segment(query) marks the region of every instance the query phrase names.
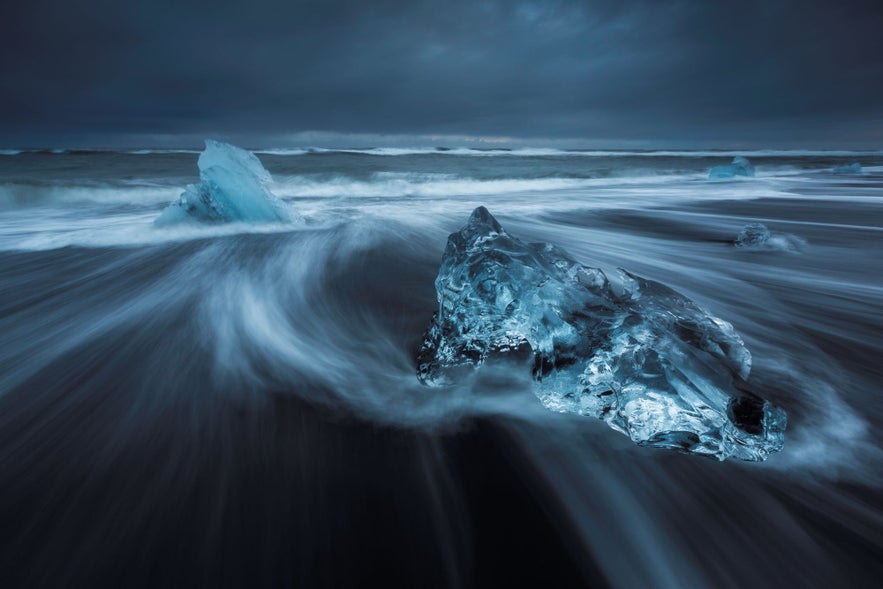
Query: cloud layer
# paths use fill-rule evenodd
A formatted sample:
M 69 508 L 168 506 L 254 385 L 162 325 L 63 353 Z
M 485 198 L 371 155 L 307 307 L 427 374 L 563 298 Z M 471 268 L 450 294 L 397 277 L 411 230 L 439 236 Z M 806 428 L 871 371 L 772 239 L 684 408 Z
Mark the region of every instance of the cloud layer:
M 594 2 L 557 0 L 540 2 L 427 0 L 406 2 L 341 0 L 221 2 L 167 1 L 134 4 L 101 0 L 34 0 L 6 8 L 0 38 L 0 142 L 12 144 L 66 142 L 187 142 L 204 135 L 235 137 L 252 144 L 286 142 L 313 130 L 333 134 L 515 137 L 525 141 L 555 140 L 593 145 L 880 146 L 883 142 L 883 12 L 877 2 L 755 1 L 732 3 L 696 1 Z

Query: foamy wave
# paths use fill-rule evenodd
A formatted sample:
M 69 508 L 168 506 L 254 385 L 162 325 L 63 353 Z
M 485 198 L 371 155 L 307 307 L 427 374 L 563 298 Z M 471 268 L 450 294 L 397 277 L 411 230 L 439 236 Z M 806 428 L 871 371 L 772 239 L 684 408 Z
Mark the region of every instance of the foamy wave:
M 665 176 L 649 176 L 606 178 L 507 178 L 484 180 L 443 174 L 377 173 L 367 180 L 361 180 L 346 176 L 318 179 L 300 176 L 278 177 L 274 192 L 283 197 L 401 197 L 405 196 L 426 197 L 472 196 L 567 190 L 614 185 L 629 185 L 665 182 Z
M 70 148 L 57 148 L 47 149 L 40 148 L 36 149 L 0 149 L 0 155 L 38 154 L 59 155 L 67 155 L 74 154 L 79 155 L 102 154 L 152 155 L 173 154 L 197 154 L 202 152 L 198 149 L 149 148 L 129 149 L 116 149 Z
M 676 150 L 569 150 L 550 148 L 514 148 L 510 149 L 492 148 L 455 148 L 433 147 L 417 148 L 395 147 L 355 148 L 345 149 L 315 148 L 278 148 L 253 150 L 255 153 L 270 155 L 349 154 L 376 156 L 437 155 L 485 157 L 507 156 L 512 157 L 679 157 L 688 158 L 731 157 L 738 155 L 753 157 L 785 158 L 790 157 L 843 157 L 878 156 L 883 155 L 882 150 L 862 151 L 838 150 L 712 150 L 698 151 Z
M 136 206 L 151 206 L 159 203 L 170 202 L 181 194 L 182 187 L 134 185 L 64 186 L 17 184 L 0 185 L 0 206 L 28 206 L 50 204 L 96 203 L 103 204 L 122 204 Z
M 250 150 L 254 153 L 260 155 L 277 155 L 281 156 L 304 155 L 309 153 L 334 152 L 333 150 L 324 150 L 316 148 L 270 148 L 268 149 L 258 149 Z
M 442 155 L 466 157 L 575 157 L 598 158 L 632 157 L 705 158 L 731 158 L 737 155 L 758 158 L 837 157 L 864 157 L 883 156 L 883 150 L 691 150 L 615 150 L 536 148 L 424 147 L 324 148 L 320 147 L 292 147 L 288 148 L 258 148 L 250 150 L 259 155 L 288 156 L 335 154 L 346 154 L 370 156 L 403 156 Z M 193 148 L 130 148 L 124 149 L 55 148 L 51 149 L 0 149 L 0 155 L 16 155 L 27 153 L 64 155 L 69 154 L 116 153 L 135 155 L 196 154 L 202 150 Z
M 0 251 L 40 251 L 71 247 L 105 247 L 149 245 L 244 234 L 263 234 L 289 232 L 295 230 L 290 223 L 257 224 L 239 223 L 198 225 L 194 224 L 168 228 L 157 228 L 152 224 L 159 212 L 152 210 L 121 214 L 105 214 L 101 216 L 78 216 L 60 208 L 46 209 L 28 214 L 6 215 L 0 211 Z
M 201 153 L 201 150 L 195 149 L 139 149 L 135 150 L 130 150 L 123 152 L 132 155 L 152 155 L 157 154 L 161 155 L 166 154 L 197 154 Z

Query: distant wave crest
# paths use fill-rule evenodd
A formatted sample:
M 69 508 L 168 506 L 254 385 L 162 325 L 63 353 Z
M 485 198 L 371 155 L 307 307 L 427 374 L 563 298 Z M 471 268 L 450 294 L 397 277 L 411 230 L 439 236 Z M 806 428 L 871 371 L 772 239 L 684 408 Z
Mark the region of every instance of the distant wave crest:
M 293 156 L 343 154 L 366 156 L 434 156 L 441 155 L 465 157 L 538 157 L 553 158 L 576 157 L 598 158 L 619 157 L 713 158 L 730 158 L 736 155 L 767 158 L 830 157 L 870 157 L 883 155 L 883 150 L 775 150 L 771 149 L 755 150 L 613 150 L 538 148 L 524 147 L 510 148 L 452 147 L 380 147 L 358 148 L 289 147 L 285 148 L 251 148 L 252 152 L 260 155 L 281 156 Z M 136 148 L 114 149 L 82 148 L 0 148 L 0 156 L 11 156 L 23 154 L 73 155 L 83 155 L 107 153 L 114 154 L 141 155 L 198 154 L 202 150 L 194 148 Z

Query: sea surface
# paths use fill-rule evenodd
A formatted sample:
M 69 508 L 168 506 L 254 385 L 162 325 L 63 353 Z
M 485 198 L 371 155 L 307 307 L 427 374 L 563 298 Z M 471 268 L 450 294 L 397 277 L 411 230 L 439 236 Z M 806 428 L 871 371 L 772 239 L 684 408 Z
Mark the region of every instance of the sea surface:
M 689 152 L 426 149 L 379 148 L 366 150 L 292 149 L 254 150 L 275 180 L 270 189 L 304 220 L 291 224 L 156 228 L 152 220 L 197 177 L 198 150 L 0 150 L 0 587 L 386 586 L 423 587 L 880 587 L 883 560 L 883 152 L 803 151 Z M 426 388 L 416 380 L 414 355 L 437 304 L 433 283 L 447 239 L 479 204 L 487 207 L 511 234 L 524 240 L 555 242 L 584 264 L 609 270 L 620 267 L 670 286 L 734 325 L 753 355 L 752 387 L 789 413 L 785 448 L 762 463 L 725 462 L 636 446 L 598 420 L 548 412 L 531 392 L 529 379 L 489 375 L 449 389 Z M 732 246 L 741 227 L 755 221 L 794 238 L 795 248 L 749 250 Z M 707 169 L 736 155 L 748 156 L 758 173 L 752 179 L 708 180 Z M 861 175 L 834 175 L 833 167 L 856 162 L 864 167 Z

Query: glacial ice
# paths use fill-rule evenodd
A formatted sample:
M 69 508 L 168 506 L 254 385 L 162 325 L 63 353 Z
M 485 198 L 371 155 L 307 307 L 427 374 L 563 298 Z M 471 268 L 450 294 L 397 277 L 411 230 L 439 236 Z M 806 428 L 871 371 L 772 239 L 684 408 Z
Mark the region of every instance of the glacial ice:
M 833 173 L 839 175 L 857 175 L 862 173 L 862 168 L 860 163 L 856 162 L 851 164 L 837 166 L 833 169 Z
M 170 204 L 155 221 L 156 225 L 165 226 L 187 221 L 214 222 L 288 222 L 291 218 L 282 204 L 266 187 L 272 180 L 270 173 L 264 168 L 258 158 L 250 152 L 229 144 L 211 140 L 205 140 L 205 149 L 199 156 L 200 183 L 188 185 L 178 200 Z
M 763 223 L 750 223 L 742 228 L 733 244 L 740 248 L 770 250 L 798 253 L 807 244 L 804 240 L 792 234 L 770 231 Z
M 715 166 L 709 169 L 709 179 L 726 179 L 738 176 L 752 177 L 756 174 L 754 168 L 746 157 L 739 156 L 735 156 L 730 164 Z
M 583 266 L 554 244 L 525 243 L 508 234 L 484 207 L 478 207 L 461 230 L 450 235 L 435 284 L 439 305 L 417 354 L 418 380 L 429 386 L 448 386 L 484 364 L 506 360 L 533 376 L 534 391 L 546 409 L 596 417 L 639 444 L 716 457 L 758 461 L 783 448 L 786 412 L 745 390 L 752 357 L 731 325 L 706 313 L 693 302 L 668 287 L 622 270 L 612 280 L 600 269 Z
M 751 223 L 741 229 L 734 244 L 739 247 L 757 247 L 766 244 L 771 237 L 771 233 L 767 227 L 760 223 Z

